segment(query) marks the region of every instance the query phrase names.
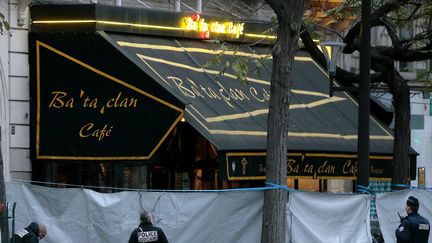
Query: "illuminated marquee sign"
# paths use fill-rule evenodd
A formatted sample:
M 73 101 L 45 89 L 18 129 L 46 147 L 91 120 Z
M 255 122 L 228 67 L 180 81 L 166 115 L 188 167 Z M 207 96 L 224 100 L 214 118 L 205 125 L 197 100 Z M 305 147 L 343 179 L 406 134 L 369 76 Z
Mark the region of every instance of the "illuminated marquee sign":
M 185 17 L 183 20 L 183 28 L 186 30 L 190 30 L 199 32 L 201 38 L 210 38 L 210 33 L 226 34 L 234 36 L 236 38 L 238 38 L 245 33 L 243 33 L 244 27 L 244 23 L 225 22 L 221 22 L 215 21 L 208 22 L 203 18 L 201 18 L 199 14 L 195 14 L 190 17 Z

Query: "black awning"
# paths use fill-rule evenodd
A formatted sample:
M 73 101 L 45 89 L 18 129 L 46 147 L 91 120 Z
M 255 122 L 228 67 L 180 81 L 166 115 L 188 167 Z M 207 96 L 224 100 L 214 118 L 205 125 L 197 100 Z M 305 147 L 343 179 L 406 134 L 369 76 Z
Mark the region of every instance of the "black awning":
M 115 49 L 99 35 L 93 33 L 51 34 L 31 33 L 30 38 L 31 82 L 31 115 L 32 119 L 31 134 L 32 159 L 69 160 L 91 160 L 95 161 L 106 160 L 149 160 L 183 116 L 183 104 L 175 97 L 157 84 L 138 67 Z
M 167 38 L 113 34 L 104 34 L 104 37 L 169 92 L 182 101 L 185 107 L 185 119 L 221 151 L 266 151 L 266 125 L 270 89 L 271 59 L 261 70 L 261 76 L 252 74 L 255 69 L 252 57 L 268 58 L 268 47 L 245 47 L 238 50 L 235 56 L 249 60 L 248 84 L 241 84 L 231 69 L 220 75 L 221 66 L 205 66 L 208 62 L 216 57 L 221 59 L 222 66 L 226 61 L 235 62 L 234 53 L 226 52 L 220 56 L 220 45 L 198 40 Z M 292 93 L 290 100 L 290 113 L 288 146 L 289 151 L 347 153 L 357 153 L 357 102 L 345 93 L 336 93 L 334 97 L 328 97 L 328 76 L 305 52 L 299 52 L 294 65 Z M 391 131 L 379 122 L 371 117 L 370 122 L 370 153 L 375 154 L 392 154 L 393 138 Z
M 43 160 L 149 160 L 180 121 L 182 117 L 219 149 L 219 165 L 228 178 L 246 179 L 262 177 L 266 146 L 267 117 L 269 104 L 272 60 L 267 46 L 244 46 L 234 53 L 226 51 L 221 55 L 220 44 L 185 37 L 194 38 L 211 33 L 240 43 L 264 38 L 267 42 L 274 40 L 274 36 L 257 34 L 268 27 L 265 23 L 243 22 L 244 31 L 235 32 L 191 30 L 181 24 L 193 17 L 179 13 L 165 13 L 96 5 L 42 5 L 32 5 L 32 26 L 29 38 L 31 93 L 30 106 L 31 118 L 30 135 L 32 159 Z M 342 92 L 336 93 L 334 97 L 328 97 L 328 77 L 306 52 L 299 51 L 293 66 L 293 79 L 290 103 L 288 153 L 293 176 L 321 177 L 325 176 L 354 177 L 357 148 L 358 106 L 354 98 Z M 371 116 L 370 129 L 371 176 L 389 178 L 392 165 L 393 143 L 392 131 Z M 232 70 L 221 71 L 226 62 L 235 63 L 238 58 L 248 60 L 247 84 L 241 84 Z M 415 179 L 415 151 L 411 150 L 410 176 Z M 255 75 L 256 57 L 267 61 L 260 70 L 260 76 Z M 212 60 L 221 60 L 219 65 L 206 65 Z M 218 19 L 209 16 L 208 20 L 216 24 Z M 212 26 L 231 25 L 232 21 Z M 312 166 L 319 171 L 308 171 Z M 246 170 L 247 160 L 251 163 Z

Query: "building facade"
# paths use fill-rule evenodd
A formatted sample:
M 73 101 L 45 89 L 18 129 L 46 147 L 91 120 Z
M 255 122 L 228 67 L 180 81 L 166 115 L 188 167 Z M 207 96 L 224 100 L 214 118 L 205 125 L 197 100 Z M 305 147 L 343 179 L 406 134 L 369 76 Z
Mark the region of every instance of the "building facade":
M 0 100 L 1 104 L 0 108 L 1 128 L 1 145 L 5 179 L 9 180 L 12 178 L 27 179 L 31 179 L 31 165 L 29 155 L 29 78 L 28 51 L 28 29 L 29 31 L 28 6 L 29 2 L 23 1 L 4 1 L 0 1 L 1 12 L 10 26 L 10 30 L 4 30 L 0 36 L 0 66 L 1 96 Z

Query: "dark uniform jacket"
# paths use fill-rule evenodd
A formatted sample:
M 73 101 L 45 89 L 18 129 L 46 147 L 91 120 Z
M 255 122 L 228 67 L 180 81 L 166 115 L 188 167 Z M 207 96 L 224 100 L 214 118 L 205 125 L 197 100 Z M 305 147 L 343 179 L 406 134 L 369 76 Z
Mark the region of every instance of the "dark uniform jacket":
M 134 230 L 131 234 L 130 238 L 128 242 L 131 243 L 154 242 L 155 243 L 168 243 L 168 241 L 164 233 L 161 228 L 152 225 L 151 223 L 144 222 L 139 225 L 139 227 Z
M 37 223 L 33 222 L 28 226 L 29 227 L 16 231 L 10 240 L 11 243 L 38 243 L 39 241 L 39 226 Z
M 406 217 L 401 220 L 401 223 L 395 233 L 398 243 L 427 243 L 428 241 L 430 230 L 430 224 L 428 220 L 417 213 L 413 212 Z

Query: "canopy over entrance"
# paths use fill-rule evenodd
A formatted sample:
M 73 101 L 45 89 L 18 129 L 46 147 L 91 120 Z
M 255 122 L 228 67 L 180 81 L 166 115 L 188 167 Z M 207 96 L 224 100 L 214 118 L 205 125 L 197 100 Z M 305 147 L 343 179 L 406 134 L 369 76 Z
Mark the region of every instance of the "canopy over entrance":
M 83 160 L 148 160 L 182 117 L 213 144 L 220 152 L 220 167 L 229 179 L 261 179 L 265 174 L 265 160 L 267 121 L 270 92 L 270 82 L 272 61 L 269 46 L 250 46 L 228 51 L 212 41 L 190 38 L 194 36 L 186 27 L 154 25 L 149 30 L 148 23 L 160 24 L 164 16 L 174 13 L 159 13 L 154 20 L 150 18 L 154 13 L 132 11 L 135 15 L 125 15 L 128 9 L 94 5 L 77 5 L 66 11 L 64 6 L 34 5 L 32 9 L 34 27 L 30 39 L 32 70 L 32 109 L 34 120 L 32 128 L 33 153 L 36 159 Z M 346 93 L 338 93 L 332 97 L 328 97 L 328 78 L 325 71 L 316 64 L 306 52 L 300 51 L 295 58 L 290 105 L 288 144 L 288 170 L 292 175 L 314 177 L 344 177 L 355 178 L 356 170 L 358 103 Z M 392 169 L 393 135 L 387 127 L 370 116 L 371 178 L 390 178 Z M 231 23 L 237 31 L 216 34 L 229 36 L 231 40 L 247 35 L 248 25 L 253 30 L 260 29 L 251 23 Z M 222 69 L 229 62 L 240 66 L 239 58 L 246 62 L 248 70 L 244 83 L 240 82 L 234 71 Z M 96 13 L 81 18 L 91 18 L 86 21 L 77 21 L 73 14 L 86 14 L 82 10 L 85 6 Z M 66 12 L 59 21 L 49 20 L 62 9 Z M 176 22 L 192 21 L 185 16 L 177 16 Z M 412 156 L 411 171 L 415 178 L 415 156 Z M 257 76 L 257 59 L 262 65 Z M 69 28 L 63 24 L 74 20 Z M 115 19 L 117 23 L 111 25 L 109 19 Z

